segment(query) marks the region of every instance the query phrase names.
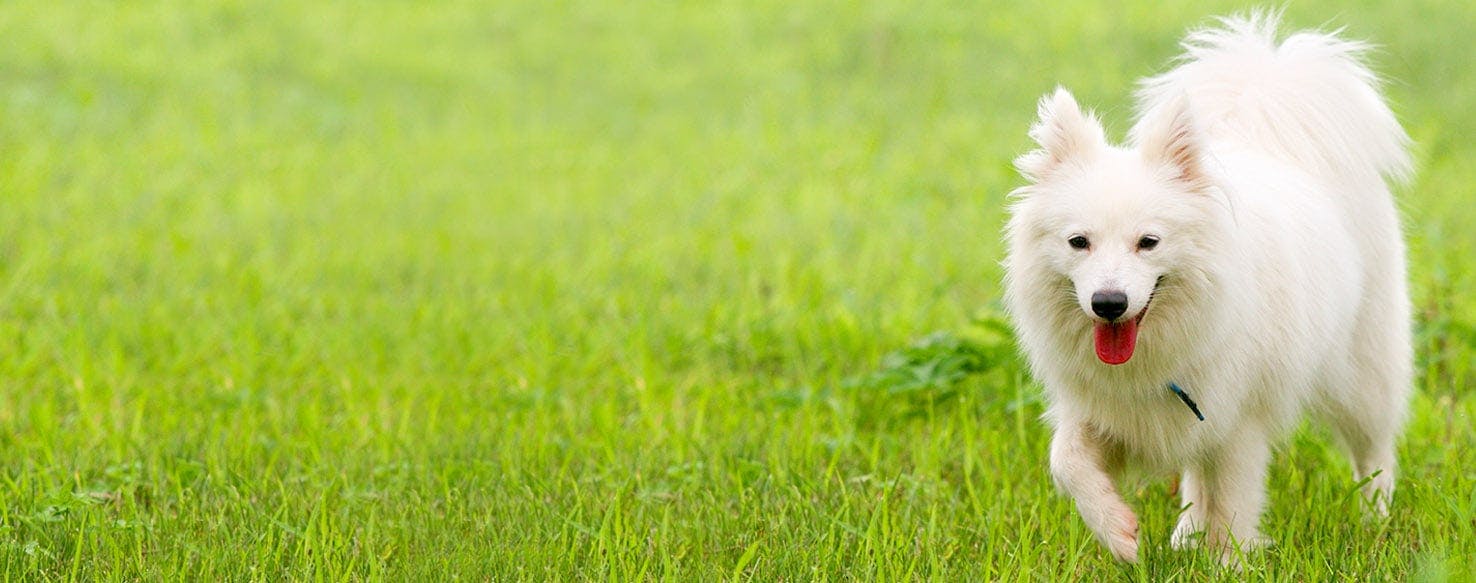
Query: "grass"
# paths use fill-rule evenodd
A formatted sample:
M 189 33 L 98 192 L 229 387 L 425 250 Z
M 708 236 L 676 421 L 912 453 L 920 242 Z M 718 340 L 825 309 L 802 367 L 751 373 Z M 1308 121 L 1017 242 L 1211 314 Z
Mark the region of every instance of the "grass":
M 1040 400 L 998 319 L 1001 207 L 1037 96 L 1063 82 L 1123 130 L 1132 79 L 1161 69 L 1181 32 L 1239 4 L 1128 7 L 815 2 L 737 4 L 293 2 L 53 3 L 24 0 L 0 6 L 0 442 L 0 569 L 5 579 L 52 580 L 568 580 L 1100 579 L 1457 580 L 1476 574 L 1476 261 L 1471 197 L 1476 69 L 1464 48 L 1476 9 L 1457 1 L 1290 6 L 1286 20 L 1303 27 L 1332 22 L 1385 47 L 1376 57 L 1399 113 L 1418 143 L 1419 180 L 1400 194 L 1410 237 L 1420 363 L 1397 503 L 1387 524 L 1360 522 L 1348 465 L 1313 427 L 1293 435 L 1276 457 L 1265 529 L 1278 543 L 1237 574 L 1218 571 L 1206 556 L 1166 550 L 1176 506 L 1164 482 L 1147 482 L 1130 497 L 1143 516 L 1144 561 L 1134 568 L 1111 563 L 1046 477 Z

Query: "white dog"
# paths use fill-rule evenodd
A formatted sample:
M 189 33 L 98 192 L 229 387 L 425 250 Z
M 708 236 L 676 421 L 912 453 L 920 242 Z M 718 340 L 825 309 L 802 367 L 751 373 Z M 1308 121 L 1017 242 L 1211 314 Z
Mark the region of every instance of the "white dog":
M 1258 531 L 1272 446 L 1308 413 L 1326 422 L 1349 455 L 1372 511 L 1385 515 L 1395 481 L 1395 447 L 1411 386 L 1411 340 L 1403 245 L 1397 213 L 1386 182 L 1409 176 L 1408 138 L 1379 94 L 1375 77 L 1359 60 L 1366 45 L 1315 32 L 1300 32 L 1276 44 L 1276 16 L 1222 18 L 1221 27 L 1193 32 L 1178 67 L 1142 83 L 1138 119 L 1127 148 L 1109 145 L 1095 116 L 1084 113 L 1064 88 L 1043 99 L 1030 136 L 1041 146 L 1015 162 L 1030 183 L 1016 191 L 1007 230 L 1006 303 L 1035 375 L 1048 392 L 1048 419 L 1054 426 L 1049 467 L 1059 488 L 1074 498 L 1082 519 L 1117 559 L 1137 560 L 1137 518 L 1115 487 L 1125 468 L 1182 473 L 1180 490 L 1185 508 L 1171 537 L 1174 549 L 1202 543 L 1230 561 L 1234 550 L 1267 543 Z

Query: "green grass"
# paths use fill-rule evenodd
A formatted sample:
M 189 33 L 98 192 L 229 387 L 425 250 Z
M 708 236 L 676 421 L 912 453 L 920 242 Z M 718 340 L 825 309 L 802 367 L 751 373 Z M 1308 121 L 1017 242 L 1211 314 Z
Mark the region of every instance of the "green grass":
M 216 580 L 668 579 L 673 580 L 1113 579 L 1456 580 L 1476 574 L 1476 219 L 1470 209 L 1476 174 L 1476 68 L 1468 49 L 1474 4 L 1460 1 L 1290 6 L 1287 19 L 1298 27 L 1334 23 L 1375 42 L 1395 107 L 1418 143 L 1419 179 L 1401 194 L 1411 245 L 1421 359 L 1396 508 L 1385 525 L 1360 522 L 1348 466 L 1315 428 L 1295 434 L 1275 459 L 1265 530 L 1278 542 L 1238 575 L 1218 571 L 1208 557 L 1165 548 L 1177 506 L 1160 480 L 1131 493 L 1143 517 L 1144 561 L 1133 569 L 1111 563 L 1048 480 L 1038 394 L 998 326 L 1002 206 L 1038 95 L 1063 82 L 1123 130 L 1132 80 L 1163 68 L 1183 30 L 1239 4 L 1187 7 L 886 2 L 861 8 L 842 2 L 748 4 L 296 2 L 51 3 L 27 0 L 0 5 L 0 506 L 0 569 L 5 579 Z M 883 356 L 941 330 L 916 367 Z

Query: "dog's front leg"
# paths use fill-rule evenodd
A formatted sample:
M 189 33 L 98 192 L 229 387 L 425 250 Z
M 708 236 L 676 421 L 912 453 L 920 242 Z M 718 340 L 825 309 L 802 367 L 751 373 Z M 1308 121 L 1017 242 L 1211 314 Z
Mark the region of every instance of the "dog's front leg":
M 1246 551 L 1266 546 L 1270 542 L 1259 534 L 1258 525 L 1266 498 L 1266 477 L 1270 454 L 1269 441 L 1261 431 L 1246 430 L 1238 433 L 1204 461 L 1193 473 L 1197 474 L 1201 490 L 1199 503 L 1203 504 L 1204 545 L 1219 553 L 1222 562 L 1233 563 L 1236 548 Z
M 1118 560 L 1136 562 L 1138 546 L 1138 519 L 1118 493 L 1113 477 L 1121 467 L 1121 453 L 1111 446 L 1092 428 L 1084 422 L 1065 419 L 1058 426 L 1052 440 L 1050 456 L 1050 469 L 1057 486 L 1074 499 L 1079 512 L 1086 524 Z

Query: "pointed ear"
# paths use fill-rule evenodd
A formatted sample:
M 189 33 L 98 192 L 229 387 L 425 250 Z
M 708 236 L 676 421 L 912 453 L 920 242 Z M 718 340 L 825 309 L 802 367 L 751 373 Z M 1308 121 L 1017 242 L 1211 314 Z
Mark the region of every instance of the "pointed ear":
M 1136 133 L 1139 150 L 1146 161 L 1162 165 L 1172 170 L 1174 179 L 1195 188 L 1208 185 L 1201 157 L 1201 143 L 1186 97 L 1179 95 L 1166 102 L 1142 121 Z
M 1064 163 L 1093 155 L 1106 144 L 1102 127 L 1095 117 L 1082 112 L 1075 99 L 1066 89 L 1058 87 L 1055 92 L 1042 98 L 1038 106 L 1038 121 L 1030 128 L 1029 135 L 1041 147 L 1025 154 L 1015 160 L 1015 166 L 1025 177 L 1033 182 L 1039 182 L 1057 170 Z

